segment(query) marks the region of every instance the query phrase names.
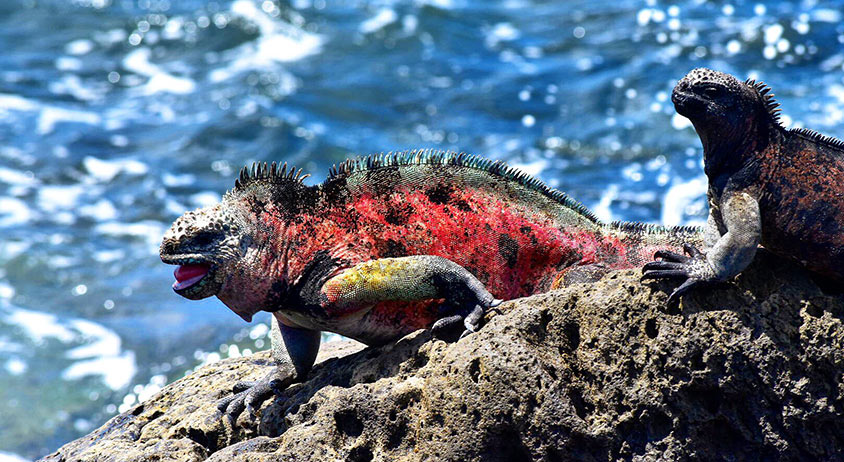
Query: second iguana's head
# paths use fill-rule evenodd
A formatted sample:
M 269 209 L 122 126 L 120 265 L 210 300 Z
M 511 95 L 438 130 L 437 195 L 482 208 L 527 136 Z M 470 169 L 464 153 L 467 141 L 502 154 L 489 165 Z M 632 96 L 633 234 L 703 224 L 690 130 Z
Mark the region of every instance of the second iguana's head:
M 767 132 L 777 123 L 776 106 L 767 86 L 751 81 L 743 82 L 728 74 L 704 68 L 699 68 L 691 71 L 677 83 L 672 93 L 672 101 L 677 112 L 691 120 L 702 142 L 706 154 L 721 150 L 725 152 L 736 152 L 740 144 L 748 142 L 767 141 Z
M 160 257 L 164 263 L 175 265 L 173 290 L 181 296 L 194 300 L 217 296 L 238 315 L 248 321 L 260 310 L 267 309 L 266 305 L 272 291 L 278 289 L 277 281 L 284 279 L 283 268 L 277 263 L 279 235 L 308 198 L 304 197 L 311 189 L 302 184 L 303 175 L 299 172 L 288 171 L 274 165 L 261 164 L 243 170 L 234 188 L 225 194 L 220 203 L 204 208 L 188 212 L 178 218 L 164 236 L 160 248 Z

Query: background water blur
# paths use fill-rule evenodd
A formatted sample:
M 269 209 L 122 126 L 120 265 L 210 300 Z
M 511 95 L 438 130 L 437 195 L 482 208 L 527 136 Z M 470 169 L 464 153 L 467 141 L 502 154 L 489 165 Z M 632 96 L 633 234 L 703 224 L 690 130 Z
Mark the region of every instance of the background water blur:
M 508 161 L 578 198 L 603 218 L 685 224 L 702 222 L 706 211 L 699 141 L 686 120 L 675 115 L 668 96 L 675 82 L 693 67 L 707 66 L 745 77 L 760 77 L 771 84 L 783 106 L 787 126 L 808 126 L 832 135 L 844 133 L 844 33 L 837 1 L 772 2 L 638 1 L 418 0 L 414 1 L 250 0 L 6 0 L 0 3 L 0 373 L 0 460 L 31 459 L 83 434 L 202 363 L 266 348 L 266 326 L 245 324 L 215 299 L 192 303 L 171 293 L 172 268 L 158 262 L 157 246 L 164 230 L 183 211 L 218 201 L 242 165 L 257 160 L 293 162 L 321 180 L 330 165 L 350 155 L 418 147 L 452 148 Z

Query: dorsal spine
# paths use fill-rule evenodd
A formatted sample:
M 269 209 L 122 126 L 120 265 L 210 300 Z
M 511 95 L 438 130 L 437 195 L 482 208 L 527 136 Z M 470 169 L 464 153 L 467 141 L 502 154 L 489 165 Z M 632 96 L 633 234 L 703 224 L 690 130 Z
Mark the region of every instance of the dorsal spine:
M 502 161 L 495 161 L 462 152 L 445 151 L 430 149 L 420 149 L 407 151 L 382 153 L 350 159 L 332 167 L 326 182 L 345 177 L 357 172 L 392 166 L 421 165 L 449 165 L 477 169 L 509 181 L 514 181 L 523 186 L 546 196 L 581 215 L 596 224 L 601 224 L 596 216 L 586 207 L 559 190 L 550 187 L 537 178 L 510 166 Z
M 805 128 L 800 128 L 786 129 L 782 126 L 780 117 L 781 111 L 780 104 L 774 99 L 774 95 L 771 91 L 770 87 L 763 82 L 758 82 L 749 78 L 745 83 L 756 91 L 759 95 L 763 103 L 775 126 L 788 134 L 799 136 L 818 143 L 827 145 L 834 148 L 844 150 L 844 141 L 834 137 L 822 134 L 816 131 Z

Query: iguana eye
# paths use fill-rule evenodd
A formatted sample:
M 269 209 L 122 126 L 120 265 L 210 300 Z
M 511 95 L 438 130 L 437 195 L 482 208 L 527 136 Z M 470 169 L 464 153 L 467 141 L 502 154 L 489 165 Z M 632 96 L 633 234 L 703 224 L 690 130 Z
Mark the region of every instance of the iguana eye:
M 702 91 L 704 95 L 710 98 L 718 98 L 724 94 L 724 90 L 722 87 L 718 86 L 709 85 L 709 86 L 704 87 Z
M 207 232 L 200 232 L 192 239 L 193 245 L 200 247 L 204 247 L 209 245 L 214 242 L 216 237 L 213 233 Z

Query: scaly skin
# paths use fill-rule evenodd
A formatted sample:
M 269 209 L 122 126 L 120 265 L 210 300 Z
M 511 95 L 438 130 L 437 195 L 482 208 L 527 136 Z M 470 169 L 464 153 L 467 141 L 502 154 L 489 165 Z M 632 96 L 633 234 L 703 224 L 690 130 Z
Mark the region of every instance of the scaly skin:
M 304 186 L 301 175 L 264 164 L 243 172 L 234 189 L 225 195 L 220 204 L 181 216 L 163 238 L 160 256 L 165 263 L 178 264 L 176 293 L 195 300 L 215 295 L 247 322 L 260 310 L 273 312 L 273 356 L 279 364 L 278 377 L 291 377 L 286 382 L 267 380 L 236 388 L 243 391 L 223 401 L 226 414 L 234 419 L 246 406 L 250 409 L 293 380 L 303 380 L 312 364 L 319 345 L 319 331 L 332 331 L 371 345 L 388 342 L 419 329 L 430 328 L 441 335 L 459 325 L 468 333 L 476 330 L 485 310 L 501 301 L 547 291 L 562 284 L 597 279 L 610 269 L 639 267 L 658 250 L 679 251 L 682 241 L 701 242 L 701 232 L 692 228 L 669 228 L 631 223 L 602 224 L 586 208 L 533 178 L 499 163 L 461 154 L 426 151 L 411 152 L 346 161 L 320 186 Z
M 779 123 L 777 105 L 765 85 L 753 81 L 741 82 L 729 75 L 707 69 L 694 69 L 678 83 L 671 96 L 677 112 L 691 120 L 703 144 L 705 172 L 709 180 L 708 194 L 710 213 L 706 229 L 705 253 L 687 245 L 688 258 L 675 252 L 661 252 L 656 256 L 663 260 L 645 264 L 643 278 L 676 278 L 684 281 L 671 295 L 672 302 L 694 287 L 727 280 L 743 271 L 753 259 L 759 244 L 776 254 L 799 262 L 808 269 L 840 287 L 844 280 L 844 142 L 804 129 L 785 130 Z

